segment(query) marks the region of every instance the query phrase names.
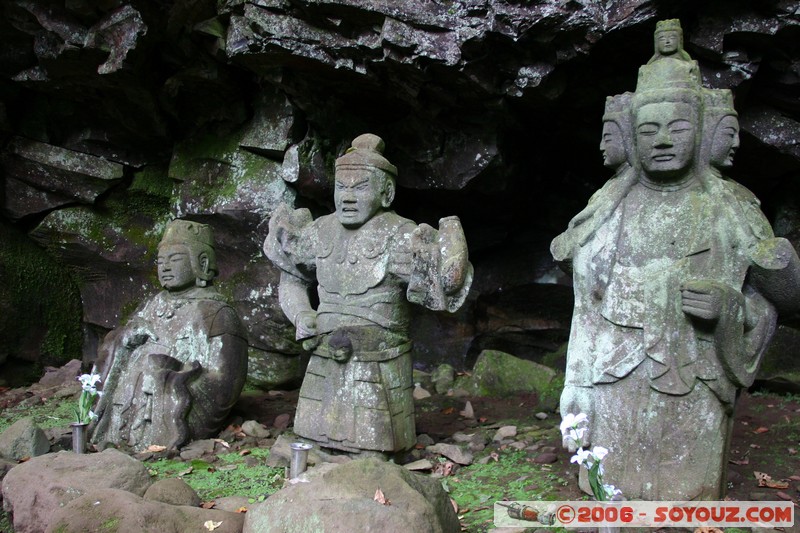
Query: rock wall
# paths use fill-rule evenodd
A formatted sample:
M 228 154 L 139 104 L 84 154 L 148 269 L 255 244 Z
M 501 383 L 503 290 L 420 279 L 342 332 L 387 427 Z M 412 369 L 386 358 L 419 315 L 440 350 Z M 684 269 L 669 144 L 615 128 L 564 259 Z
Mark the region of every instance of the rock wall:
M 1 171 L 0 213 L 4 224 L 27 235 L 68 271 L 77 290 L 63 297 L 83 309 L 84 359 L 91 361 L 99 338 L 126 317 L 144 296 L 154 291 L 154 246 L 166 220 L 177 215 L 213 224 L 219 245 L 220 287 L 235 302 L 249 330 L 253 380 L 266 386 L 298 371 L 298 347 L 276 301 L 277 274 L 260 251 L 271 212 L 283 200 L 321 214 L 331 211 L 332 162 L 356 135 L 370 130 L 387 140 L 387 157 L 400 168 L 396 211 L 420 222 L 436 223 L 440 216 L 457 214 L 464 224 L 477 277 L 467 307 L 454 317 L 420 312 L 416 318 L 418 363 L 470 365 L 481 350 L 495 348 L 538 361 L 565 341 L 571 312 L 571 290 L 550 259 L 548 243 L 610 175 L 603 167 L 598 148 L 605 96 L 634 89 L 637 68 L 651 56 L 655 21 L 680 17 L 685 31 L 685 47 L 700 63 L 705 86 L 734 89 L 743 138 L 731 175 L 758 194 L 778 233 L 800 244 L 800 4 L 784 0 L 756 4 L 733 0 L 694 2 L 667 0 L 543 0 L 266 0 L 88 1 L 9 0 L 3 3 L 0 21 Z M 798 317 L 783 317 L 784 327 L 800 329 Z M 30 310 L 20 324 L 36 323 L 36 310 Z

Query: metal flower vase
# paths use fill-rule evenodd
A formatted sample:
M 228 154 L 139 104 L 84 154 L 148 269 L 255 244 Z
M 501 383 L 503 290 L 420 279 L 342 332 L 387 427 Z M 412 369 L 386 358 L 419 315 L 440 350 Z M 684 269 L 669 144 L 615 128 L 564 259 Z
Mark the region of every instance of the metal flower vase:
M 83 454 L 85 453 L 86 449 L 88 433 L 88 423 L 83 423 L 75 422 L 70 424 L 72 431 L 72 449 L 74 453 Z

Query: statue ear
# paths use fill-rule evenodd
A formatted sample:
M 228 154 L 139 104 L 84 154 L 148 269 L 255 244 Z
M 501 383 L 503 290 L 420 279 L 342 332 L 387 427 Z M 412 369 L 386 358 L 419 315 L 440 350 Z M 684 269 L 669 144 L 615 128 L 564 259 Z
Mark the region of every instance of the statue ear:
M 206 275 L 209 271 L 209 258 L 207 252 L 201 252 L 198 257 L 198 261 L 202 274 Z
M 381 201 L 382 208 L 388 208 L 394 200 L 395 194 L 395 184 L 394 179 L 387 177 L 384 182 L 383 193 Z

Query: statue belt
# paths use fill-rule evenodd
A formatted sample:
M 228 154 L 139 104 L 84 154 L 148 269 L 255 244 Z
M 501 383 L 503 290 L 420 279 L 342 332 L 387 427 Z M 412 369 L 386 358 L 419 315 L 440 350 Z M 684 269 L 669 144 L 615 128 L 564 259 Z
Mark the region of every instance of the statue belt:
M 412 341 L 408 341 L 396 346 L 379 350 L 358 350 L 357 345 L 353 348 L 350 360 L 360 362 L 382 362 L 391 360 L 410 352 L 412 348 Z M 328 341 L 331 335 L 325 335 L 322 341 L 314 351 L 315 355 L 327 358 L 333 358 L 335 350 L 329 346 Z

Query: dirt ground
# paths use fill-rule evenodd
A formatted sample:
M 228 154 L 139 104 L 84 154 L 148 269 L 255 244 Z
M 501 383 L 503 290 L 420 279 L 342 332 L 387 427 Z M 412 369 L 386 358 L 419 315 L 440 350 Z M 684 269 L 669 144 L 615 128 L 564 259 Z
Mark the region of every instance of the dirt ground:
M 800 498 L 800 396 L 744 392 L 739 399 L 736 410 L 728 468 L 728 484 L 727 497 L 733 500 L 773 500 L 790 499 L 797 503 Z M 536 396 L 529 394 L 503 398 L 456 398 L 435 395 L 431 398 L 418 403 L 417 432 L 427 434 L 437 441 L 446 439 L 458 431 L 469 431 L 477 422 L 458 416 L 466 401 L 471 401 L 479 425 L 495 425 L 504 421 L 513 421 L 522 424 L 541 423 L 533 416 L 539 411 Z M 278 415 L 285 414 L 293 416 L 298 391 L 289 391 L 281 393 L 251 393 L 244 395 L 233 411 L 244 419 L 255 419 L 270 426 Z M 557 448 L 558 461 L 553 465 L 553 469 L 570 469 L 570 454 L 560 448 L 560 441 L 546 443 Z M 786 489 L 759 487 L 754 471 L 766 474 L 774 481 L 788 483 Z M 580 497 L 576 482 L 556 490 L 563 490 L 563 500 Z M 553 425 L 557 423 L 556 415 L 551 414 Z

